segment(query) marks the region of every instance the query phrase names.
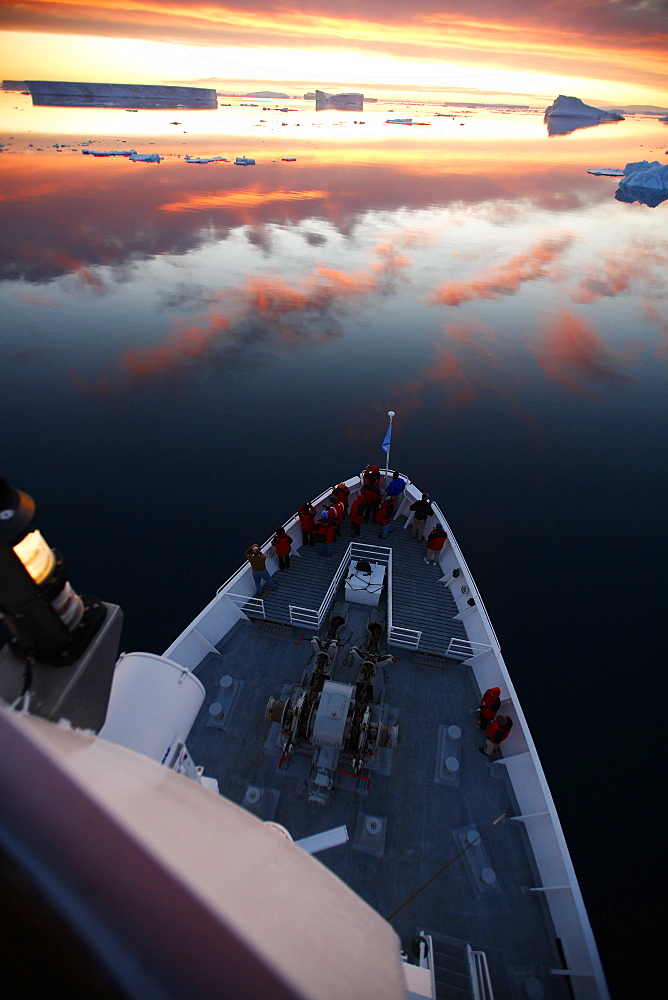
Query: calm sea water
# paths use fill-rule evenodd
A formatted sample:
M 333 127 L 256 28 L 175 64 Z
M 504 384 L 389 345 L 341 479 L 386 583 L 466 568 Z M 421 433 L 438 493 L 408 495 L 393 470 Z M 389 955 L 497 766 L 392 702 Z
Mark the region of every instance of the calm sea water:
M 554 794 L 614 995 L 627 996 L 659 917 L 658 766 L 665 607 L 668 202 L 656 208 L 615 200 L 616 180 L 587 174 L 587 167 L 619 167 L 639 159 L 666 161 L 667 126 L 645 116 L 549 139 L 541 115 L 378 104 L 362 114 L 324 113 L 297 101 L 290 112 L 235 106 L 214 112 L 141 112 L 32 109 L 26 96 L 2 95 L 0 242 L 2 473 L 38 501 L 42 532 L 67 556 L 75 588 L 121 604 L 126 614 L 123 648 L 162 651 L 237 567 L 249 542 L 261 541 L 302 502 L 373 460 L 380 462 L 388 408 L 396 411 L 391 461 L 439 502 L 458 537 L 492 618 Z M 158 165 L 81 154 L 129 147 L 165 156 Z M 256 157 L 256 166 L 187 164 L 186 156 Z M 387 117 L 410 117 L 424 125 L 388 125 Z

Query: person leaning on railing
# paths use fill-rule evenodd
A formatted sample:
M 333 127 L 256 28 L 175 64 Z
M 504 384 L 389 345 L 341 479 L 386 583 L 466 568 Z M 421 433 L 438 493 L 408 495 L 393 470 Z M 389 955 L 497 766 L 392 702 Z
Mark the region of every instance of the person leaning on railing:
M 415 538 L 417 534 L 417 541 L 422 543 L 427 518 L 435 513 L 434 512 L 427 493 L 423 493 L 421 499 L 411 504 L 409 509 L 414 513 L 414 517 L 411 528 L 411 537 Z
M 246 550 L 245 555 L 250 564 L 256 588 L 256 598 L 262 595 L 262 582 L 264 581 L 268 583 L 271 589 L 277 589 L 277 585 L 268 571 L 266 567 L 266 556 L 261 550 L 259 544 L 255 543 Z

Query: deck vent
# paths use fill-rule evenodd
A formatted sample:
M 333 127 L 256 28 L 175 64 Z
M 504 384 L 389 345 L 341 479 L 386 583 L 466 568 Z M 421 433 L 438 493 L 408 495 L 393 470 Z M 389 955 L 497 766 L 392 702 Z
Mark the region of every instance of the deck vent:
M 244 799 L 244 805 L 255 808 L 260 805 L 262 798 L 262 790 L 254 786 L 248 786 Z
M 352 839 L 352 845 L 355 850 L 380 858 L 384 852 L 387 824 L 387 819 L 382 817 L 359 813 L 356 825 L 355 833 Z

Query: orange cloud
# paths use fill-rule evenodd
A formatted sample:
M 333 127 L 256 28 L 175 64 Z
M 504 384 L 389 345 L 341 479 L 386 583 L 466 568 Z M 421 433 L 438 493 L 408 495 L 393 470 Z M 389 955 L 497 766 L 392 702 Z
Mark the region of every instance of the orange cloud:
M 641 3 L 622 0 L 535 0 L 530 4 L 505 4 L 502 9 L 492 0 L 386 0 L 380 14 L 359 5 L 358 0 L 340 0 L 333 14 L 331 3 L 318 0 L 308 4 L 277 0 L 209 0 L 189 3 L 182 0 L 103 0 L 95 4 L 81 0 L 27 0 L 3 4 L 4 27 L 14 30 L 143 39 L 200 46 L 240 46 L 246 48 L 294 48 L 367 53 L 415 62 L 417 79 L 420 61 L 469 65 L 484 64 L 487 68 L 650 83 L 658 92 L 667 90 L 665 55 L 668 44 L 663 0 L 645 0 Z
M 635 380 L 622 369 L 628 364 L 628 359 L 620 352 L 606 345 L 588 322 L 568 312 L 564 312 L 532 343 L 531 349 L 539 365 L 547 377 L 575 392 L 587 392 L 595 385 L 619 389 Z
M 523 283 L 551 276 L 551 266 L 570 245 L 572 237 L 562 236 L 544 240 L 526 253 L 516 254 L 506 263 L 477 278 L 467 282 L 447 282 L 433 290 L 428 297 L 429 303 L 458 306 L 467 301 L 478 299 L 496 299 L 516 293 Z
M 611 297 L 627 292 L 633 283 L 640 282 L 651 284 L 656 270 L 663 271 L 668 263 L 668 243 L 657 246 L 648 246 L 636 242 L 624 253 L 610 252 L 592 263 L 581 278 L 578 287 L 572 295 L 573 302 L 592 303 L 603 297 Z
M 194 194 L 183 200 L 165 203 L 157 206 L 157 210 L 164 212 L 188 212 L 227 207 L 241 208 L 260 207 L 271 203 L 296 202 L 326 199 L 328 193 L 322 190 L 276 191 L 263 190 L 258 187 L 251 189 L 232 191 L 221 194 Z

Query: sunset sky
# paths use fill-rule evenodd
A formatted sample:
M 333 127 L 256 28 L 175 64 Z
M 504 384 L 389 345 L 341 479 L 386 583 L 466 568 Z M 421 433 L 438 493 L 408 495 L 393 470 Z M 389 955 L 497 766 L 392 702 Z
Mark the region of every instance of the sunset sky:
M 190 83 L 235 92 L 272 88 L 295 96 L 313 88 L 362 90 L 367 96 L 439 101 L 469 101 L 542 104 L 563 93 L 604 105 L 668 105 L 668 13 L 665 0 L 367 0 L 326 0 L 206 0 L 100 0 L 94 4 L 79 0 L 25 0 L 0 4 L 1 77 L 7 80 L 42 79 L 150 83 Z

